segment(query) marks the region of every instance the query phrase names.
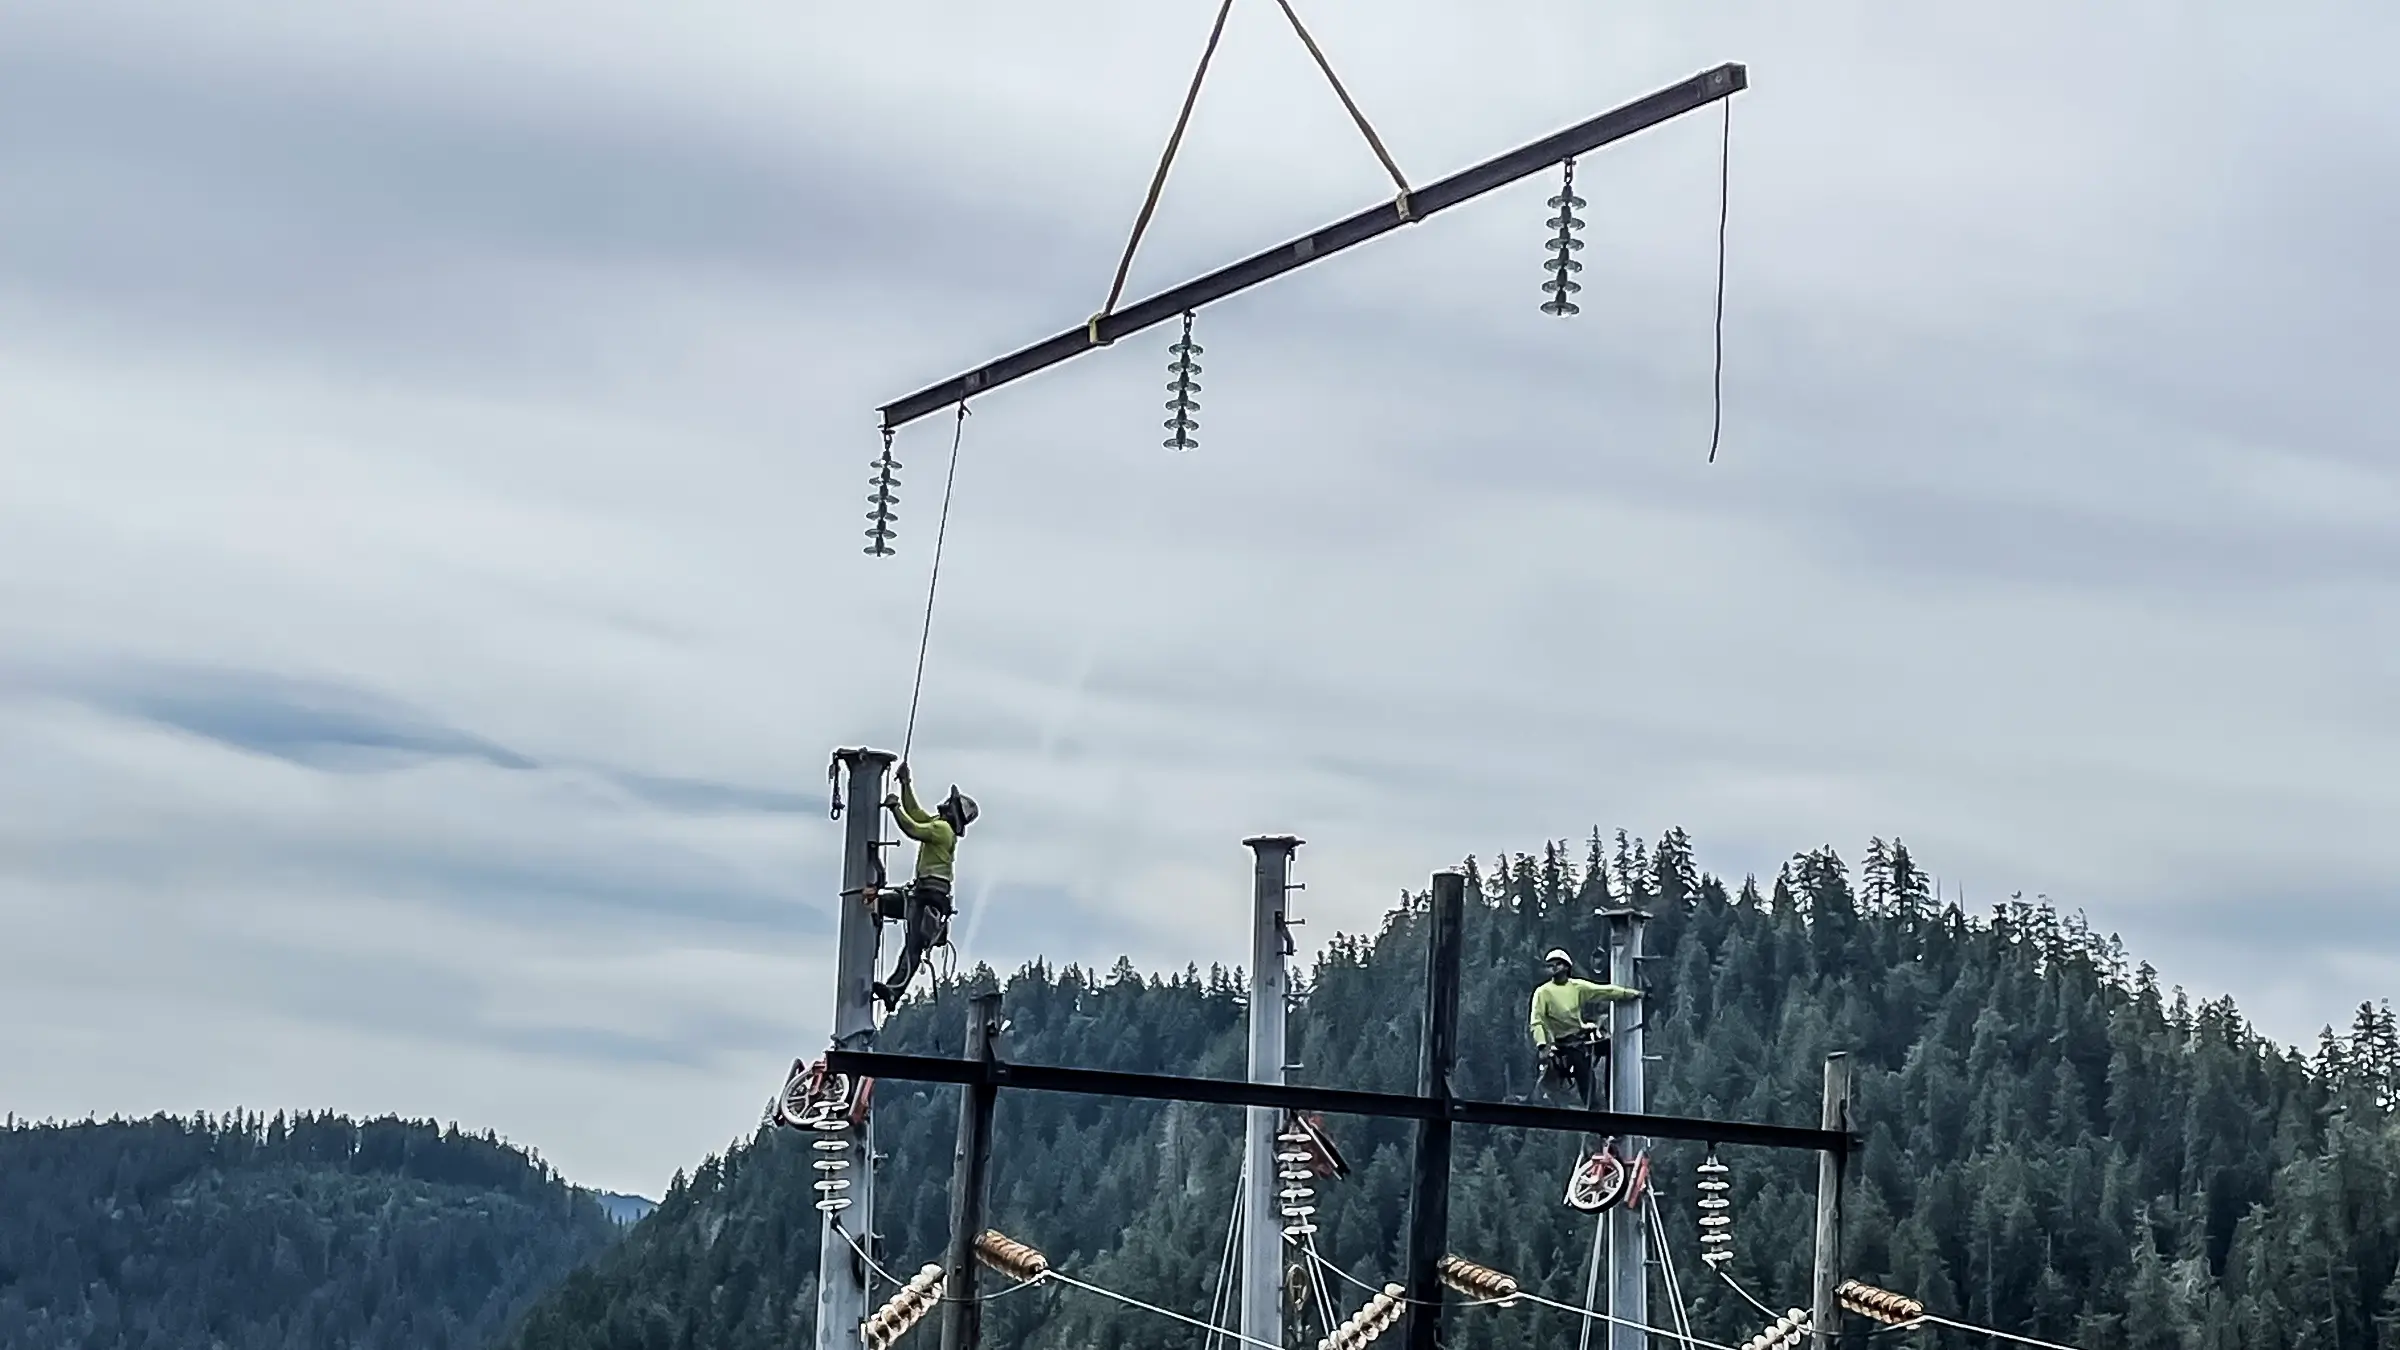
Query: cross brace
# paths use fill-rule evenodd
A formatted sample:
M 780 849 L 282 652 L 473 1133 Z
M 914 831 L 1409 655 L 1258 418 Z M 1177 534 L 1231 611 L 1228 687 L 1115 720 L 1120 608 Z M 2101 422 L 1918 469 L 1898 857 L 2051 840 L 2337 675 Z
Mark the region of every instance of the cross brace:
M 834 1049 L 825 1060 L 831 1072 L 894 1080 L 958 1084 L 1152 1100 L 1170 1100 L 1421 1120 L 1446 1119 L 1454 1122 L 1605 1135 L 1629 1135 L 1848 1155 L 1857 1142 L 1852 1134 L 1836 1130 L 1417 1096 L 1344 1089 L 957 1059 Z
M 1700 108 L 1747 88 L 1746 67 L 1728 63 L 1406 194 L 1131 305 L 881 407 L 882 428 L 890 430 L 1271 279 L 1306 264 L 1507 185 L 1553 165 Z

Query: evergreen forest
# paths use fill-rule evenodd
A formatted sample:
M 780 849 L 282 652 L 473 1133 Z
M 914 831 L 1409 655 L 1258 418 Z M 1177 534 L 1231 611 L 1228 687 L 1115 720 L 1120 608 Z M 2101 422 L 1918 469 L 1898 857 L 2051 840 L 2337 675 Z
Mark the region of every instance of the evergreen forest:
M 620 1230 L 594 1197 L 570 1186 L 545 1164 L 494 1137 L 393 1118 L 358 1121 L 331 1114 L 237 1115 L 12 1125 L 0 1132 L 0 1348 L 29 1350 L 473 1350 L 494 1343 L 529 1300 L 617 1240 Z
M 1703 875 L 1680 829 L 1654 844 L 1619 835 L 1470 863 L 1458 1090 L 1469 1097 L 1526 1098 L 1535 1088 L 1525 1009 L 1544 949 L 1595 950 L 1609 905 L 1647 908 L 1653 1111 L 1813 1125 L 1827 1053 L 1851 1054 L 1860 1133 L 1846 1242 L 1847 1273 L 1920 1297 L 1938 1313 L 2096 1350 L 2394 1350 L 2400 1339 L 2392 1276 L 2400 1253 L 2400 1034 L 2388 1007 L 2369 1007 L 2307 1052 L 2270 1043 L 2226 999 L 2195 1003 L 2075 916 L 2019 898 L 1981 915 L 1940 903 L 1904 844 L 1871 841 L 1855 870 L 1829 846 L 1797 855 L 1764 884 Z M 1083 1280 L 1200 1318 L 1216 1303 L 1238 1168 L 1239 1110 L 1002 1092 L 997 1113 L 991 1222 Z M 656 1213 L 536 1305 L 508 1339 L 518 1350 L 759 1350 L 807 1343 L 819 1240 L 806 1141 L 764 1124 L 749 1142 L 678 1177 Z M 1005 1057 L 1031 1062 L 1239 1077 L 1244 1064 L 1244 980 L 1223 969 L 1147 977 L 1122 960 L 1108 973 L 1036 963 L 1004 981 Z M 1392 1091 L 1415 1088 L 1426 897 L 1402 896 L 1376 932 L 1334 939 L 1305 976 L 1295 1080 Z M 1595 1223 L 1558 1202 L 1572 1140 L 1462 1126 L 1454 1160 L 1449 1245 L 1553 1298 L 1579 1302 Z M 1328 1123 L 1354 1170 L 1319 1189 L 1318 1239 L 1337 1317 L 1399 1271 L 1410 1153 L 1406 1123 L 1337 1118 Z M 878 1084 L 878 1264 L 904 1277 L 942 1254 L 958 1089 Z M 1805 1303 L 1812 1244 L 1814 1159 L 1729 1147 L 1736 1282 L 1776 1308 Z M 988 1345 L 1200 1350 L 1205 1332 L 1048 1283 L 997 1295 L 986 1309 Z M 1738 1344 L 1766 1319 L 1697 1261 L 1693 1146 L 1655 1147 L 1653 1178 L 1697 1334 Z M 1580 1330 L 1572 1314 L 1525 1306 L 1455 1308 L 1445 1340 L 1462 1350 L 1566 1345 Z M 882 1049 L 959 1054 L 968 993 L 996 982 L 980 967 L 905 1005 L 882 1033 Z M 1872 1344 L 1983 1344 L 1929 1328 Z

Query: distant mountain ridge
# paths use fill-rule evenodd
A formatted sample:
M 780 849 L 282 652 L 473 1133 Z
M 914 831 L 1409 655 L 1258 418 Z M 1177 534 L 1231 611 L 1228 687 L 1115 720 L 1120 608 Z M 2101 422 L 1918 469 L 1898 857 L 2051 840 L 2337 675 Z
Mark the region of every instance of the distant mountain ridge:
M 640 1221 L 656 1209 L 658 1202 L 641 1196 L 602 1191 L 592 1193 L 605 1212 L 618 1224 L 628 1226 Z
M 601 1198 L 570 1185 L 532 1154 L 496 1138 L 393 1117 L 357 1122 L 337 1114 L 235 1115 L 32 1124 L 13 1120 L 0 1133 L 0 1346 L 10 1350 L 121 1350 L 189 1346 L 217 1350 L 471 1350 L 491 1343 L 530 1299 L 618 1240 L 620 1227 Z

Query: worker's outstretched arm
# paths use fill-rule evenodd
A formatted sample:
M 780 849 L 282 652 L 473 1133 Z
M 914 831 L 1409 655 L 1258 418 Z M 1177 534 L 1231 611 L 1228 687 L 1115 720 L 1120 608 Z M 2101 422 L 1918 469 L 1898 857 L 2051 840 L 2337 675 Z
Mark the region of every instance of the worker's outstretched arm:
M 1578 992 L 1585 1001 L 1624 1001 L 1642 997 L 1640 991 L 1613 984 L 1581 980 L 1575 980 Z

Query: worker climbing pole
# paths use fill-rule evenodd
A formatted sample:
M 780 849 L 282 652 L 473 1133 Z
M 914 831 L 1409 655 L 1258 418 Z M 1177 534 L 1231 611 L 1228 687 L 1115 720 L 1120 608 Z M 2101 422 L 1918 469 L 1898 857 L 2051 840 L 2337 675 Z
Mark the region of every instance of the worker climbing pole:
M 980 813 L 976 802 L 953 783 L 947 796 L 930 812 L 915 799 L 911 766 L 904 757 L 897 766 L 899 791 L 887 797 L 883 805 L 893 814 L 901 832 L 919 844 L 912 879 L 892 903 L 878 903 L 877 919 L 898 918 L 903 922 L 903 937 L 896 964 L 890 976 L 873 984 L 873 993 L 889 1013 L 898 1006 L 927 953 L 947 945 L 950 921 L 954 914 L 955 860 L 958 845 Z
M 1578 978 L 1572 957 L 1562 948 L 1553 948 L 1544 955 L 1548 978 L 1536 986 L 1531 1000 L 1530 1019 L 1540 1089 L 1554 1104 L 1586 1110 L 1594 1109 L 1609 1056 L 1609 1038 L 1585 1017 L 1588 1005 L 1640 998 L 1637 989 Z M 1577 1210 L 1596 1213 L 1626 1198 L 1630 1173 L 1610 1140 L 1585 1137 L 1569 1174 L 1564 1203 Z

